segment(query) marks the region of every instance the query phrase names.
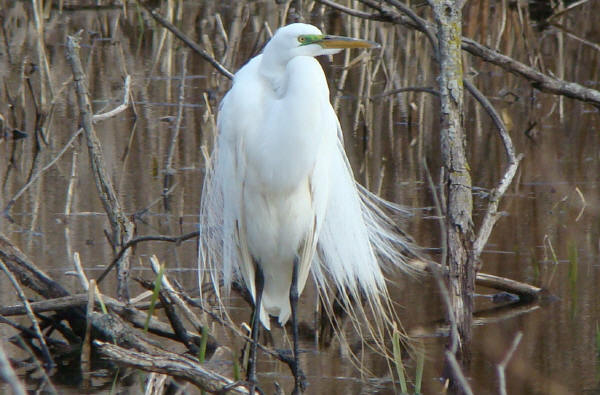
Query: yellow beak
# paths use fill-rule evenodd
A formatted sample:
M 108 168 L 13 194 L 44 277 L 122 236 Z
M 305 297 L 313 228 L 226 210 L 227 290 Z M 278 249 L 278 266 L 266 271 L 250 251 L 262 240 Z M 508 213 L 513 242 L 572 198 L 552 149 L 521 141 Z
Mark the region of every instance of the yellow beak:
M 380 44 L 372 41 L 352 38 L 348 37 L 329 35 L 323 35 L 320 40 L 316 40 L 314 43 L 321 45 L 323 48 L 332 49 L 360 48 L 379 48 Z

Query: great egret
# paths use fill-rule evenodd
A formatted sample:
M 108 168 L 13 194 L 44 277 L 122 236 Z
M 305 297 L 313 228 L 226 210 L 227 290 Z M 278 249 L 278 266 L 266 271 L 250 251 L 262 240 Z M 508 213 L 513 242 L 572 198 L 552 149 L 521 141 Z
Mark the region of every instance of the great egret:
M 275 316 L 282 326 L 292 317 L 294 363 L 290 364 L 295 378 L 295 394 L 302 388 L 298 358 L 296 306 L 310 272 L 323 298 L 328 299 L 328 290 L 337 290 L 342 301 L 352 313 L 358 300 L 363 299 L 375 318 L 374 322 L 389 324 L 391 313 L 382 266 L 406 268 L 405 253 L 411 246 L 384 210 L 399 211 L 398 207 L 377 197 L 356 183 L 344 149 L 339 121 L 330 103 L 329 90 L 324 73 L 315 56 L 334 54 L 345 48 L 370 48 L 378 46 L 373 42 L 351 38 L 325 35 L 315 26 L 297 23 L 280 28 L 265 47 L 263 53 L 253 58 L 236 73 L 232 87 L 221 102 L 218 117 L 218 136 L 205 179 L 201 203 L 200 274 L 208 273 L 218 296 L 221 283 L 227 293 L 233 280 L 242 280 L 252 296 L 255 308 L 252 324 L 252 342 L 248 370 L 248 380 L 253 388 L 256 382 L 255 368 L 256 346 L 260 321 L 266 329 L 270 329 L 270 316 Z

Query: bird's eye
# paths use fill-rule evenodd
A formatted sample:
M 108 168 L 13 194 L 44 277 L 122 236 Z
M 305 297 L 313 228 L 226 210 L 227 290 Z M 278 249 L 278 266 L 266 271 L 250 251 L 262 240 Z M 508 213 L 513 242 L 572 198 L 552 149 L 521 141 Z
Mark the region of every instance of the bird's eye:
M 301 43 L 305 43 L 306 41 L 306 37 L 304 36 L 300 36 L 299 35 L 298 40 Z

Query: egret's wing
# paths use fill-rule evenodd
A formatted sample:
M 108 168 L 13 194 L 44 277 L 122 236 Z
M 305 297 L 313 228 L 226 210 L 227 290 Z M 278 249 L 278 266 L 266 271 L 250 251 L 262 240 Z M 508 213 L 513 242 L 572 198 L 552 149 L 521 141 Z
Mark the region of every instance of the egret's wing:
M 337 285 L 343 292 L 347 291 L 353 295 L 358 295 L 361 288 L 366 292 L 378 294 L 386 285 L 374 251 L 371 246 L 369 231 L 358 191 L 341 142 L 338 138 L 330 140 L 328 147 L 329 165 L 327 205 L 319 238 L 320 257 L 325 270 L 332 278 L 333 283 Z
M 209 273 L 218 297 L 221 281 L 226 293 L 230 290 L 231 283 L 237 277 L 242 276 L 250 292 L 254 297 L 254 269 L 245 239 L 241 237 L 244 233 L 244 219 L 242 202 L 246 165 L 244 161 L 244 135 L 257 123 L 255 106 L 250 98 L 260 95 L 255 84 L 256 69 L 260 61 L 260 56 L 254 58 L 236 74 L 233 87 L 221 102 L 217 126 L 218 134 L 216 146 L 211 156 L 203 187 L 201 203 L 200 220 L 199 264 L 201 272 L 200 285 L 203 281 L 202 273 Z
M 328 185 L 327 192 L 323 197 L 327 199 L 326 209 L 322 214 L 318 251 L 312 273 L 323 297 L 327 299 L 329 291 L 336 291 L 350 314 L 354 316 L 363 316 L 366 312 L 355 302 L 364 298 L 375 320 L 372 325 L 368 324 L 369 330 L 379 339 L 385 339 L 381 332 L 385 322 L 390 322 L 395 316 L 389 302 L 384 273 L 385 268 L 396 267 L 409 272 L 406 262 L 408 251 L 412 250 L 411 244 L 386 212 L 394 214 L 404 214 L 403 210 L 398 206 L 388 202 L 371 193 L 356 182 L 344 149 L 342 139 L 338 137 L 341 133 L 335 112 L 330 115 L 335 118 L 337 128 L 334 133 L 335 137 L 327 146 L 329 161 L 327 178 L 322 175 L 314 178 L 323 179 L 322 183 Z
M 240 261 L 239 250 L 237 246 L 237 221 L 239 217 L 241 193 L 240 184 L 236 181 L 241 177 L 236 160 L 236 152 L 240 143 L 237 136 L 233 132 L 234 125 L 230 124 L 229 113 L 232 109 L 227 96 L 223 101 L 219 112 L 217 145 L 210 158 L 204 182 L 201 201 L 200 220 L 200 237 L 199 250 L 200 256 L 201 286 L 204 272 L 211 276 L 215 291 L 219 294 L 219 284 L 222 279 L 226 287 L 230 285 L 237 265 L 235 263 Z

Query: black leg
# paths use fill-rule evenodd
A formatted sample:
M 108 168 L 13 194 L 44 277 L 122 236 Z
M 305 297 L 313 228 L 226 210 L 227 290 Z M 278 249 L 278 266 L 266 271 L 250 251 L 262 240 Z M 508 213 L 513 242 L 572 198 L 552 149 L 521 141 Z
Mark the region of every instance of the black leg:
M 251 334 L 252 338 L 252 342 L 250 348 L 247 371 L 247 380 L 250 385 L 250 394 L 255 394 L 256 386 L 257 381 L 256 376 L 256 357 L 258 340 L 258 336 L 260 328 L 260 315 L 262 296 L 264 288 L 264 275 L 259 264 L 255 264 L 255 304 L 252 322 Z
M 299 260 L 297 256 L 293 261 L 292 279 L 290 289 L 289 297 L 291 308 L 292 329 L 293 343 L 293 361 L 290 365 L 294 377 L 295 383 L 293 393 L 294 395 L 302 393 L 305 390 L 304 379 L 299 362 L 298 337 L 297 307 L 299 298 L 298 285 L 298 272 Z

